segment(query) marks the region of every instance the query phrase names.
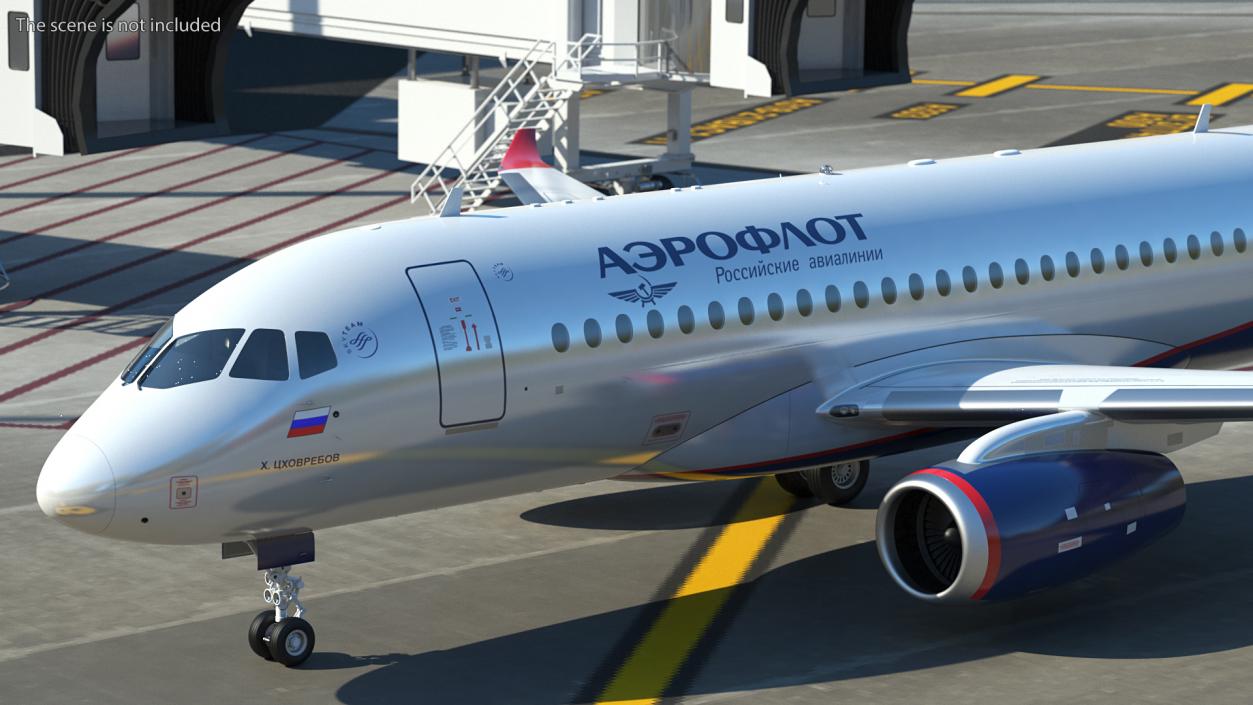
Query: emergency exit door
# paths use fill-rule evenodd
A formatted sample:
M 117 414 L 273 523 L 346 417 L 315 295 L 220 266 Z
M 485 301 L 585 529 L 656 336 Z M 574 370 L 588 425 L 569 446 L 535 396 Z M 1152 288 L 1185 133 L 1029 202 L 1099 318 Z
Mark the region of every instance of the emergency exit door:
M 407 273 L 418 299 L 433 340 L 439 386 L 440 424 L 447 427 L 495 421 L 503 417 L 505 408 L 505 380 L 504 361 L 497 324 L 485 290 L 473 266 L 468 261 L 461 260 L 408 268 Z

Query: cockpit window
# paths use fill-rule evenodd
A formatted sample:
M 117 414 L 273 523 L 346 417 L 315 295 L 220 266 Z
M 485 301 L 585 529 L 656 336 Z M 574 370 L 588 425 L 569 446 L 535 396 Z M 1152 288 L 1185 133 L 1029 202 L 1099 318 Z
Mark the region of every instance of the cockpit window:
M 179 337 L 166 348 L 139 381 L 139 387 L 162 389 L 185 385 L 217 378 L 222 371 L 243 334 L 244 329 L 220 329 L 199 332 Z
M 129 363 L 122 374 L 122 380 L 125 385 L 134 381 L 143 370 L 169 341 L 172 336 L 172 320 L 169 320 L 156 332 L 149 342 Z
M 230 377 L 274 381 L 283 381 L 288 379 L 288 364 L 287 353 L 283 331 L 271 329 L 256 329 L 250 334 L 230 372 Z
M 316 332 L 296 331 L 295 336 L 300 379 L 306 379 L 336 367 L 337 361 L 333 346 L 328 335 L 322 332 Z

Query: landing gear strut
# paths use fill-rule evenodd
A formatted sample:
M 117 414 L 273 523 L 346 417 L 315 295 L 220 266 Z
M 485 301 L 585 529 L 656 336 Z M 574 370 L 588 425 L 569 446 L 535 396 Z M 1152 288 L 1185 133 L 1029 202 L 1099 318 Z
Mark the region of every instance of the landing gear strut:
M 248 628 L 248 643 L 253 652 L 264 659 L 281 663 L 289 667 L 295 667 L 306 661 L 314 651 L 315 635 L 312 626 L 303 618 L 306 611 L 299 598 L 299 592 L 304 586 L 303 579 L 290 574 L 292 566 L 312 562 L 315 557 L 314 534 L 306 532 L 222 543 L 222 557 L 226 559 L 256 555 L 257 569 L 264 571 L 264 583 L 263 600 L 272 607 L 256 615 Z
M 290 565 L 264 571 L 266 588 L 263 592 L 263 600 L 274 607 L 258 614 L 253 620 L 248 631 L 249 645 L 256 654 L 267 660 L 277 661 L 288 667 L 299 666 L 312 654 L 315 642 L 314 628 L 303 618 L 305 611 L 297 595 L 304 584 L 301 578 L 290 575 Z

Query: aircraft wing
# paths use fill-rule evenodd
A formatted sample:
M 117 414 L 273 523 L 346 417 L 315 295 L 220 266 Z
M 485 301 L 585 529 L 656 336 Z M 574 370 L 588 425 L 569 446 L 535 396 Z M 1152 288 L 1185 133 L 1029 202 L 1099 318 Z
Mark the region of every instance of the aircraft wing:
M 1253 420 L 1253 374 L 1239 371 L 1215 371 L 1157 368 L 968 361 L 933 364 L 895 373 L 842 392 L 819 406 L 818 414 L 842 421 L 896 425 L 995 426 L 1066 411 L 1088 412 L 1113 421 L 1131 423 L 1173 423 L 1243 421 Z
M 551 167 L 539 155 L 533 129 L 527 128 L 516 133 L 501 163 L 499 175 L 524 204 L 544 203 L 563 200 L 577 200 L 595 197 L 601 194 L 585 184 Z

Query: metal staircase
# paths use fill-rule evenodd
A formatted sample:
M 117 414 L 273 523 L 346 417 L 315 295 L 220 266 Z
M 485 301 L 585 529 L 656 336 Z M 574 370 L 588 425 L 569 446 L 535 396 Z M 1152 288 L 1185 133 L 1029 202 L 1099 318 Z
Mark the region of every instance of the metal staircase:
M 576 96 L 582 85 L 579 79 L 583 63 L 601 47 L 598 35 L 585 35 L 559 60 L 555 59 L 557 48 L 555 42 L 540 40 L 535 42 L 523 58 L 517 62 L 487 96 L 471 119 L 442 151 L 419 175 L 411 185 L 411 203 L 422 200 L 432 213 L 440 213 L 446 199 L 461 187 L 462 208 L 473 209 L 483 204 L 502 183 L 498 168 L 513 138 L 520 129 L 532 128 L 538 134 L 549 129 L 565 102 Z M 542 73 L 543 65 L 551 66 L 551 72 Z M 474 154 L 465 161 L 460 155 Z M 456 171 L 455 177 L 445 172 Z

